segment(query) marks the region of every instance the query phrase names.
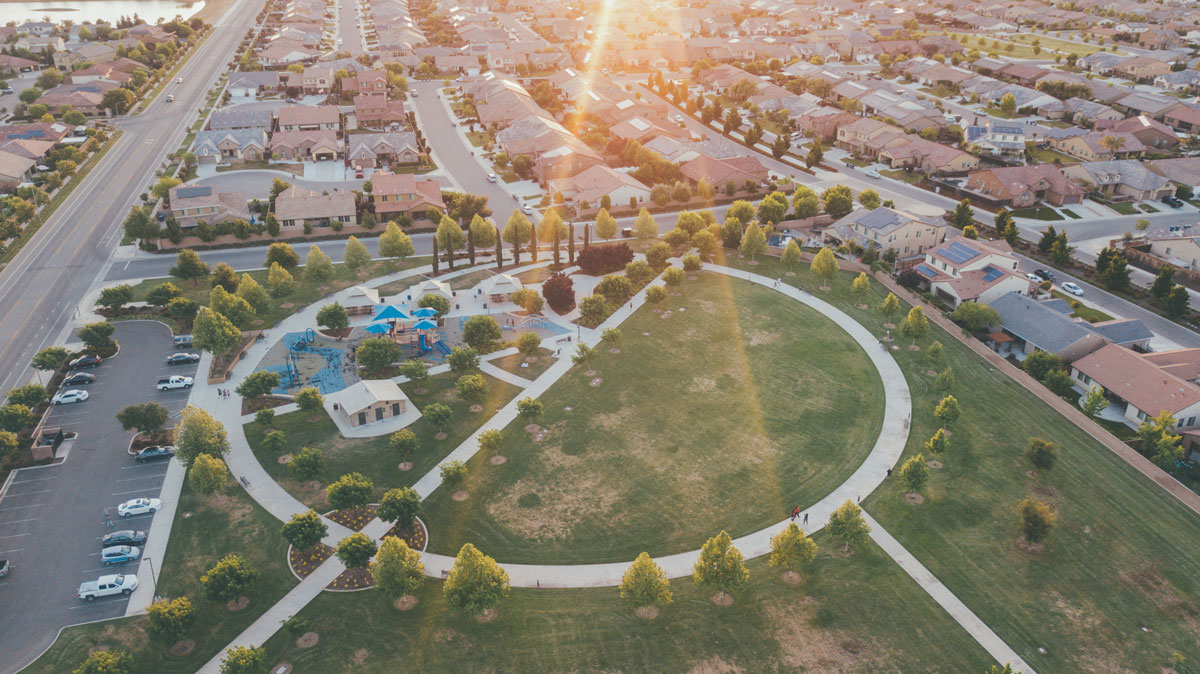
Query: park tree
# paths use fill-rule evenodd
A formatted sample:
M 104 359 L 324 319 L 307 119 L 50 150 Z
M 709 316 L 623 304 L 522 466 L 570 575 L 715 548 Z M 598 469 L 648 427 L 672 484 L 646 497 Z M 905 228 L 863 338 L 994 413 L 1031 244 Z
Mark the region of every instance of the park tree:
M 314 413 L 322 408 L 323 404 L 323 397 L 318 389 L 313 386 L 308 386 L 299 390 L 293 397 L 294 401 L 302 411 Z
M 424 362 L 420 360 L 413 359 L 402 362 L 399 368 L 399 374 L 407 378 L 408 380 L 421 385 L 428 379 L 428 368 Z
M 691 244 L 695 247 L 702 258 L 710 260 L 714 257 L 720 247 L 721 242 L 717 235 L 710 229 L 706 228 L 696 232 L 691 239 Z
M 531 423 L 543 415 L 544 409 L 544 405 L 540 400 L 531 397 L 527 397 L 518 401 L 517 407 L 519 415 Z
M 291 245 L 284 242 L 276 242 L 269 245 L 265 261 L 265 266 L 269 267 L 274 264 L 278 264 L 285 269 L 290 270 L 298 266 L 300 261 L 299 254 L 295 251 Z
M 745 200 L 737 200 L 730 205 L 726 212 L 726 217 L 735 219 L 743 226 L 747 225 L 755 219 L 756 215 L 756 209 L 751 203 Z
M 401 357 L 402 349 L 400 345 L 387 337 L 373 337 L 363 340 L 355 353 L 356 360 L 370 373 L 375 374 L 380 373 Z
M 308 279 L 317 283 L 323 283 L 333 278 L 335 271 L 331 258 L 320 249 L 317 245 L 313 244 L 305 258 L 304 276 Z
M 389 440 L 389 448 L 398 453 L 405 462 L 409 461 L 412 455 L 419 447 L 419 441 L 416 435 L 410 429 L 402 429 L 392 434 Z
M 31 383 L 9 390 L 6 402 L 10 404 L 18 404 L 23 405 L 32 409 L 46 400 L 48 393 L 46 387 L 36 382 Z
M 477 351 L 486 351 L 498 340 L 503 336 L 497 320 L 489 315 L 476 315 L 468 319 L 462 327 L 462 340 Z
M 745 226 L 737 219 L 732 217 L 728 217 L 722 226 L 720 232 L 721 241 L 723 246 L 727 248 L 738 248 L 744 233 Z
M 149 402 L 130 405 L 123 408 L 116 414 L 116 418 L 124 430 L 136 430 L 140 433 L 152 433 L 162 430 L 168 421 L 169 415 L 168 409 L 159 403 Z
M 537 333 L 531 332 L 524 332 L 517 337 L 516 345 L 519 352 L 523 355 L 530 358 L 535 357 L 540 353 L 542 339 Z
M 941 455 L 949 449 L 949 440 L 944 429 L 939 428 L 935 433 L 924 445 L 925 449 L 935 456 Z
M 223 490 L 226 484 L 229 473 L 227 466 L 222 459 L 206 454 L 199 454 L 191 463 L 188 473 L 189 484 L 196 493 L 205 496 L 211 495 Z
M 274 454 L 281 454 L 287 447 L 287 437 L 283 431 L 276 429 L 265 433 L 261 441 L 261 446 L 266 450 Z M 266 410 L 271 412 L 273 416 L 273 410 Z
M 921 494 L 929 479 L 929 469 L 925 462 L 923 455 L 919 453 L 908 459 L 902 466 L 900 470 L 900 476 L 908 493 L 913 494 Z
M 344 262 L 347 268 L 356 274 L 371 264 L 372 260 L 371 255 L 366 246 L 354 236 L 350 236 L 346 242 L 344 252 Z
M 795 217 L 801 219 L 813 218 L 820 214 L 821 208 L 821 203 L 819 198 L 810 188 L 803 186 L 798 186 L 793 198 L 793 205 L 795 209 Z
M 783 220 L 786 216 L 789 209 L 789 203 L 787 197 L 782 192 L 774 191 L 769 194 L 760 202 L 756 212 L 757 217 L 760 222 L 767 223 L 773 225 Z
M 637 609 L 644 610 L 672 603 L 672 595 L 666 575 L 662 568 L 652 560 L 646 552 L 641 552 L 625 572 L 619 587 L 620 596 Z
M 901 305 L 894 293 L 889 293 L 879 307 L 880 312 L 883 313 L 890 323 L 894 317 L 901 309 Z
M 786 528 L 771 539 L 771 553 L 769 559 L 769 565 L 773 568 L 780 570 L 788 580 L 794 582 L 799 579 L 799 573 L 814 561 L 818 547 L 806 533 L 792 521 Z
M 180 421 L 175 430 L 175 442 L 178 450 L 177 456 L 185 465 L 189 465 L 198 455 L 205 454 L 216 457 L 223 457 L 230 447 L 224 426 L 208 412 L 200 408 L 189 405 L 180 413 Z
M 923 310 L 920 306 L 915 306 L 910 309 L 908 314 L 900 326 L 900 330 L 903 336 L 912 339 L 914 344 L 916 340 L 929 332 L 929 322 Z
M 870 293 L 870 283 L 868 275 L 864 272 L 861 272 L 853 281 L 851 287 L 851 293 L 857 304 L 865 306 L 865 302 Z
M 937 404 L 934 410 L 934 416 L 945 426 L 952 426 L 961 416 L 961 408 L 956 398 L 952 395 L 947 395 Z
M 300 480 L 314 480 L 320 475 L 324 467 L 324 461 L 323 454 L 320 449 L 306 447 L 302 447 L 299 451 L 295 452 L 292 459 L 288 466 Z
M 361 507 L 365 507 L 370 501 L 374 488 L 373 483 L 359 472 L 352 472 L 343 475 L 337 480 L 326 487 L 326 495 L 330 506 L 337 510 L 343 510 Z
M 835 218 L 841 218 L 848 214 L 853 208 L 853 194 L 850 188 L 845 185 L 837 185 L 827 189 L 822 194 L 825 212 Z
M 118 309 L 122 307 L 133 300 L 133 294 L 131 286 L 124 284 L 109 287 L 102 289 L 96 302 L 98 306 L 111 309 Z
M 602 208 L 597 215 L 595 221 L 595 227 L 598 238 L 603 239 L 612 239 L 616 237 L 618 228 L 618 224 L 615 218 L 610 215 L 607 209 Z
M 451 371 L 457 373 L 463 373 L 477 370 L 479 366 L 479 357 L 478 353 L 475 349 L 468 347 L 454 347 L 449 355 L 446 359 Z
M 1023 499 L 1018 506 L 1019 522 L 1019 529 L 1024 539 L 1030 543 L 1037 544 L 1045 540 L 1051 530 L 1057 523 L 1057 518 L 1055 514 L 1046 503 L 1032 499 Z
M 788 242 L 782 254 L 781 261 L 789 270 L 794 272 L 796 265 L 799 264 L 802 258 L 802 252 L 795 239 L 789 238 Z
M 171 300 L 183 296 L 182 289 L 170 282 L 164 282 L 155 286 L 147 293 L 146 298 L 147 303 L 153 306 L 162 307 L 167 306 Z
M 650 239 L 658 236 L 658 225 L 654 218 L 644 206 L 640 210 L 634 224 L 634 233 L 637 238 L 642 239 Z
M 482 374 L 477 373 L 460 376 L 455 383 L 455 387 L 459 397 L 465 401 L 473 404 L 477 404 L 483 401 L 487 394 L 489 387 L 487 381 Z
M 497 241 L 495 224 L 476 213 L 472 218 L 468 227 L 468 231 L 472 244 L 477 248 L 489 248 L 495 246 Z
M 739 249 L 743 255 L 750 257 L 753 264 L 757 255 L 766 253 L 767 247 L 767 241 L 762 228 L 752 222 L 746 229 L 739 244 Z
M 445 462 L 441 466 L 439 474 L 443 483 L 449 489 L 454 492 L 460 491 L 465 484 L 467 473 L 467 466 L 462 462 L 456 459 Z
M 665 286 L 661 285 L 655 285 L 646 289 L 645 297 L 646 301 L 652 304 L 657 304 L 662 302 L 669 296 Z M 587 346 L 581 344 L 581 348 Z
M 237 286 L 236 295 L 251 306 L 257 315 L 261 316 L 271 310 L 273 304 L 269 293 L 249 274 L 243 274 Z
M 339 303 L 335 302 L 324 306 L 317 313 L 316 320 L 318 325 L 333 330 L 339 330 L 349 327 L 349 316 L 347 310 Z
M 420 510 L 421 496 L 411 487 L 389 489 L 382 497 L 376 514 L 382 521 L 394 523 L 400 530 L 407 530 L 411 528 Z
M 71 354 L 66 348 L 57 346 L 53 346 L 44 348 L 37 352 L 31 362 L 31 366 L 36 369 L 42 371 L 51 371 L 56 370 L 67 362 Z
M 1106 392 L 1104 388 L 1098 384 L 1093 384 L 1087 391 L 1081 399 L 1079 404 L 1082 411 L 1091 418 L 1095 419 L 1108 407 L 1109 403 L 1105 394 Z
M 347 568 L 366 568 L 377 551 L 377 545 L 372 538 L 361 532 L 357 532 L 341 540 L 338 544 L 335 551 L 338 558 Z
M 403 232 L 395 222 L 389 222 L 379 240 L 380 254 L 384 257 L 404 259 L 413 255 L 415 250 L 409 235 Z
M 859 203 L 865 208 L 869 210 L 873 210 L 879 207 L 881 200 L 878 192 L 872 189 L 866 189 L 859 193 L 858 198 Z
M 439 403 L 432 403 L 425 407 L 422 415 L 442 433 L 444 433 L 453 415 L 452 410 L 446 405 Z
M 823 247 L 815 256 L 811 265 L 811 272 L 822 280 L 822 289 L 828 289 L 832 280 L 835 278 L 839 270 L 839 265 L 831 249 L 827 247 Z
M 153 602 L 147 609 L 148 624 L 147 632 L 151 639 L 164 644 L 173 644 L 183 639 L 195 623 L 195 610 L 189 598 L 184 596 L 171 599 L 164 598 Z
M 611 312 L 611 308 L 607 299 L 603 295 L 594 294 L 586 297 L 579 301 L 578 305 L 580 309 L 580 323 L 585 326 L 590 327 L 594 327 L 600 324 Z
M 240 395 L 248 399 L 253 399 L 269 394 L 280 385 L 280 377 L 278 372 L 267 370 L 258 370 L 245 377 L 242 382 L 235 390 Z
M 422 296 L 418 301 L 418 308 L 432 308 L 437 312 L 436 317 L 440 318 L 450 311 L 450 303 L 449 299 L 443 295 L 430 293 Z
M 403 539 L 393 536 L 387 536 L 381 543 L 370 568 L 376 587 L 391 601 L 396 602 L 414 594 L 424 582 L 424 569 L 419 551 L 410 549 Z
M 251 305 L 245 300 L 226 291 L 224 287 L 219 285 L 214 287 L 210 293 L 210 303 L 209 308 L 223 316 L 239 329 L 248 329 L 256 318 L 256 313 Z
M 225 655 L 220 667 L 220 674 L 265 674 L 267 670 L 265 650 L 261 647 L 256 648 L 244 646 L 235 646 L 226 650 Z
M 196 348 L 208 351 L 214 354 L 224 354 L 236 348 L 241 343 L 241 331 L 225 316 L 209 307 L 200 307 L 193 324 L 193 342 Z
M 960 324 L 973 333 L 979 333 L 988 330 L 990 326 L 1000 324 L 1002 320 L 998 312 L 989 305 L 979 302 L 962 302 L 950 315 L 951 319 Z
M 509 299 L 530 314 L 540 313 L 544 305 L 544 299 L 534 290 L 530 288 L 521 288 L 510 293 Z
M 931 366 L 937 366 L 941 361 L 944 348 L 940 341 L 934 341 L 930 346 L 926 348 L 926 359 Z
M 453 272 L 454 266 L 455 252 L 465 246 L 466 236 L 459 224 L 444 214 L 440 220 L 435 235 L 438 250 L 444 252 L 449 269 Z
M 245 558 L 238 554 L 228 554 L 220 560 L 205 573 L 201 576 L 201 586 L 203 595 L 212 601 L 227 602 L 234 601 L 244 594 L 258 578 L 258 572 Z
M 77 334 L 87 348 L 93 350 L 103 349 L 111 345 L 111 337 L 115 330 L 114 326 L 107 321 L 100 321 L 87 324 L 78 330 Z
M 828 530 L 833 537 L 843 543 L 843 550 L 848 552 L 851 544 L 855 544 L 864 540 L 871 529 L 863 517 L 861 509 L 851 500 L 847 500 L 831 514 L 828 526 Z
M 214 288 L 218 286 L 222 287 L 226 292 L 231 293 L 236 292 L 240 281 L 236 273 L 232 267 L 226 263 L 222 262 L 216 265 L 212 270 L 212 274 L 209 280 L 210 286 Z
M 508 596 L 510 587 L 508 574 L 491 558 L 483 554 L 471 544 L 467 542 L 460 550 L 443 586 L 443 592 L 448 605 L 456 609 L 463 610 L 473 616 L 479 616 L 494 609 L 500 601 Z
M 271 295 L 277 298 L 286 296 L 290 294 L 295 290 L 296 285 L 291 273 L 277 262 L 272 262 L 268 270 L 267 283 L 268 289 Z
M 291 546 L 299 551 L 305 551 L 311 549 L 321 542 L 328 532 L 328 526 L 318 513 L 311 509 L 305 512 L 293 514 L 289 521 L 282 526 L 281 533 Z
M 1048 373 L 1054 370 L 1061 368 L 1062 362 L 1060 358 L 1052 353 L 1045 351 L 1037 350 L 1027 356 L 1022 363 L 1022 368 L 1031 376 L 1039 381 L 1043 381 Z
M 1057 460 L 1057 444 L 1038 437 L 1029 437 L 1025 452 L 1026 457 L 1035 468 L 1042 470 L 1050 470 L 1055 464 Z
M 726 594 L 735 592 L 748 582 L 749 574 L 740 551 L 734 546 L 728 533 L 723 530 L 719 534 L 707 540 L 701 549 L 699 557 L 694 567 L 693 580 L 698 585 L 716 592 L 718 601 L 724 600 Z
M 194 250 L 190 248 L 185 248 L 175 255 L 175 266 L 170 267 L 170 275 L 187 281 L 191 281 L 193 285 L 201 278 L 209 277 L 209 268 Z
M 94 650 L 89 652 L 88 656 L 80 666 L 73 670 L 72 674 L 132 674 L 134 663 L 133 658 L 126 652 L 122 650 Z
M 514 209 L 507 222 L 502 234 L 502 239 L 513 247 L 514 263 L 520 265 L 520 247 L 531 240 L 532 225 L 519 209 Z

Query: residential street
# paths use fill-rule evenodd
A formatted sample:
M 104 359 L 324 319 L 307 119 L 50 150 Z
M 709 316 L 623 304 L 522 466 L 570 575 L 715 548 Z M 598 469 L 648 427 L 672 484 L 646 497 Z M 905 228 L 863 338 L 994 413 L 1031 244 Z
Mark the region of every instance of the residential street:
M 76 306 L 97 277 L 101 276 L 120 238 L 120 226 L 133 201 L 154 182 L 154 170 L 161 166 L 167 153 L 176 148 L 201 105 L 208 89 L 227 65 L 228 58 L 261 7 L 263 0 L 237 0 L 219 21 L 212 34 L 179 72 L 184 84 L 169 84 L 163 93 L 176 95 L 175 103 L 167 103 L 162 95 L 138 117 L 120 120 L 115 124 L 126 132 L 14 260 L 0 272 L 0 389 L 6 390 L 26 381 L 33 374 L 27 365 L 36 351 L 56 341 L 72 316 Z

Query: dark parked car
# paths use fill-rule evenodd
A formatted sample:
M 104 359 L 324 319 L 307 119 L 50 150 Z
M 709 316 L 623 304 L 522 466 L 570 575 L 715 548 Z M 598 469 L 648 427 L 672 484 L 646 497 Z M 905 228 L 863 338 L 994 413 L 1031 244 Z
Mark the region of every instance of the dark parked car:
M 96 378 L 93 374 L 81 372 L 77 372 L 67 377 L 62 384 L 65 387 L 70 387 L 87 385 L 93 383 Z
M 147 541 L 147 533 L 143 531 L 126 530 L 122 530 L 108 534 L 102 538 L 102 547 L 107 547 L 119 545 L 130 545 L 141 546 Z
M 136 463 L 143 463 L 149 461 L 163 459 L 169 459 L 175 455 L 175 448 L 168 446 L 154 446 L 140 450 L 135 456 Z
M 170 355 L 166 361 L 168 365 L 175 365 L 196 363 L 200 361 L 200 356 L 197 354 L 180 352 Z
M 1183 205 L 1183 201 L 1176 197 L 1171 195 L 1169 195 L 1162 198 L 1162 201 L 1173 208 L 1178 208 Z
M 69 366 L 71 369 L 92 368 L 97 367 L 103 360 L 101 357 L 93 355 L 86 355 L 70 361 Z
M 1040 278 L 1045 281 L 1049 281 L 1054 282 L 1056 277 L 1053 272 L 1043 269 L 1036 269 L 1033 273 Z

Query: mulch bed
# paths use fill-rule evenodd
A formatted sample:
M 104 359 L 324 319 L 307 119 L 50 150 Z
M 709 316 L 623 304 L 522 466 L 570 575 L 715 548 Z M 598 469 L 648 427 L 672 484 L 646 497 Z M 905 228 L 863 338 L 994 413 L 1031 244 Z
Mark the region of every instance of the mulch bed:
M 174 428 L 160 431 L 153 434 L 140 433 L 134 437 L 130 448 L 132 452 L 136 452 L 146 447 L 164 445 L 174 445 Z
M 418 551 L 425 551 L 427 544 L 427 531 L 422 521 L 419 518 L 414 520 L 413 526 L 409 528 L 403 529 L 394 526 L 385 533 L 382 538 L 393 537 L 398 537 L 405 541 L 409 548 Z
M 353 330 L 353 327 L 346 327 L 348 328 L 330 329 L 321 329 L 317 331 L 321 334 L 336 339 L 341 338 L 345 338 L 349 336 Z
M 318 567 L 334 554 L 334 548 L 323 543 L 306 550 L 298 550 L 293 547 L 289 547 L 289 564 L 296 575 L 303 579 L 309 575 Z
M 292 400 L 286 398 L 268 395 L 253 399 L 243 399 L 242 404 L 241 415 L 251 414 L 263 409 L 274 408 L 293 402 Z
M 359 507 L 342 510 L 332 511 L 325 514 L 327 518 L 354 531 L 361 531 L 370 521 L 374 519 L 378 504 L 371 504 L 365 507 Z
M 344 571 L 327 586 L 327 589 L 334 590 L 356 590 L 368 588 L 374 586 L 373 576 L 368 568 L 352 568 Z

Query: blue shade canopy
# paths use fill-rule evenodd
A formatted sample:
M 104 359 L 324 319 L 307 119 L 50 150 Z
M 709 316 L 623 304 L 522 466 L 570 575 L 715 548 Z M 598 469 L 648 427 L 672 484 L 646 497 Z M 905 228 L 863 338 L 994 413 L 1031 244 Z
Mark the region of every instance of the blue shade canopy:
M 428 307 L 422 307 L 417 309 L 412 312 L 413 316 L 423 318 L 427 318 L 436 316 L 437 312 L 436 310 Z
M 384 334 L 390 331 L 391 329 L 389 325 L 378 323 L 374 323 L 366 326 L 366 331 L 373 334 Z
M 375 314 L 374 320 L 395 320 L 408 318 L 407 316 L 393 305 L 386 305 Z
M 413 329 L 420 330 L 426 330 L 435 329 L 438 327 L 436 322 L 427 320 L 423 320 L 416 323 L 413 327 Z

